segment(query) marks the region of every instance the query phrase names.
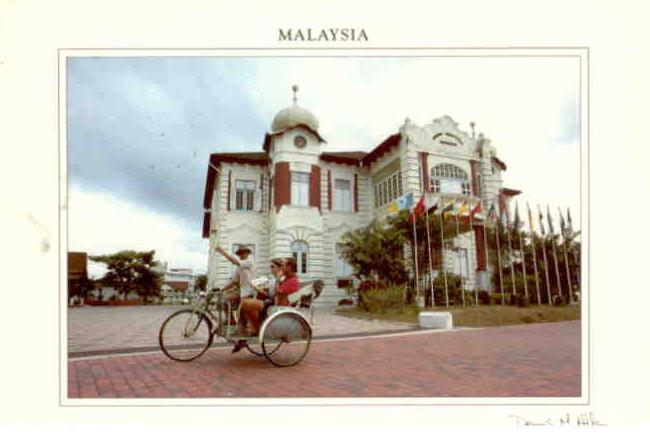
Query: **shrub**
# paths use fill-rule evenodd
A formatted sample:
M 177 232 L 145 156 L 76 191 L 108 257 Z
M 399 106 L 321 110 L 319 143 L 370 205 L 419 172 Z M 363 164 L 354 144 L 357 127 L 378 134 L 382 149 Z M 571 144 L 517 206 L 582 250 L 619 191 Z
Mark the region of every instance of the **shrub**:
M 479 303 L 483 305 L 487 305 L 491 304 L 490 301 L 490 295 L 488 291 L 484 290 L 480 290 L 478 293 Z
M 561 296 L 555 295 L 552 297 L 553 303 L 556 306 L 562 306 L 568 304 L 568 300 L 565 297 Z
M 457 305 L 462 304 L 461 285 L 461 280 L 459 275 L 456 275 L 451 272 L 447 272 L 447 290 L 449 298 L 449 305 Z M 445 291 L 445 276 L 444 272 L 440 272 L 433 281 L 434 293 L 435 302 L 436 306 L 443 306 L 446 304 Z M 428 296 L 430 293 L 427 288 Z
M 338 301 L 338 305 L 351 305 L 354 303 L 352 299 L 348 298 L 345 298 Z
M 390 286 L 385 288 L 376 288 L 369 290 L 364 293 L 364 300 L 369 311 L 373 313 L 384 313 L 389 309 L 395 309 L 399 314 L 403 313 L 406 306 L 406 288 L 403 286 Z
M 516 305 L 519 307 L 528 307 L 530 304 L 530 298 L 525 296 L 526 295 L 518 295 L 515 297 L 516 301 Z
M 376 281 L 370 280 L 364 280 L 359 284 L 358 291 L 358 306 L 366 311 L 370 310 L 366 302 L 366 294 L 370 291 L 382 288 L 382 285 Z
M 511 295 L 507 293 L 502 294 L 498 293 L 489 293 L 489 303 L 492 305 L 505 303 L 503 304 L 510 304 L 511 300 Z

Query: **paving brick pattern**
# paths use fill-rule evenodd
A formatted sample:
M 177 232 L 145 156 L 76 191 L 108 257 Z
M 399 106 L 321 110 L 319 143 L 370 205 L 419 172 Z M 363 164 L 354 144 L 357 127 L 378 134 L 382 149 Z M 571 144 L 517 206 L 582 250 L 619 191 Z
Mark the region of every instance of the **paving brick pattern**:
M 581 360 L 580 322 L 571 322 L 540 324 L 446 332 L 422 332 L 390 337 L 358 338 L 346 340 L 315 342 L 303 362 L 293 367 L 277 369 L 262 357 L 255 357 L 245 351 L 233 356 L 227 348 L 212 349 L 202 357 L 190 363 L 177 363 L 160 354 L 145 354 L 73 360 L 68 363 L 68 397 L 158 398 L 311 397 L 580 397 Z
M 117 351 L 132 348 L 142 348 L 149 347 L 157 349 L 159 328 L 164 320 L 174 312 L 188 306 L 137 306 L 135 307 L 84 307 L 68 309 L 68 352 L 73 353 L 107 350 Z M 313 329 L 314 336 L 383 332 L 410 329 L 412 325 L 404 323 L 355 319 L 334 315 L 332 307 L 316 308 Z

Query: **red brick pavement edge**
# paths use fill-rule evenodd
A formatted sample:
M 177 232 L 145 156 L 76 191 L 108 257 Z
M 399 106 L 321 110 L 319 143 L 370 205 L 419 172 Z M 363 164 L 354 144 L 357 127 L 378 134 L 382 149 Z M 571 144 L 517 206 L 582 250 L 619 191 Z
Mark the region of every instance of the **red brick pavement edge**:
M 227 349 L 213 349 L 191 363 L 177 363 L 160 354 L 131 355 L 68 361 L 68 398 L 141 398 L 344 397 L 581 397 L 581 358 L 580 321 L 536 324 L 463 331 L 416 333 L 398 336 L 314 342 L 305 360 L 293 367 L 277 368 L 262 357 L 255 357 L 244 350 L 234 356 Z

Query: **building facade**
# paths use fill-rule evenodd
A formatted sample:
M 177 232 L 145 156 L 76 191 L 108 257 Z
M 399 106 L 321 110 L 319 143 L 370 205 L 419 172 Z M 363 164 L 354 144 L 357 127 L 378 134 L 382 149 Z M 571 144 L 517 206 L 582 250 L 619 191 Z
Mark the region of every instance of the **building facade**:
M 389 204 L 404 194 L 413 193 L 416 200 L 429 191 L 444 200 L 464 201 L 472 205 L 481 201 L 484 210 L 494 204 L 498 212 L 507 208 L 508 199 L 519 192 L 503 186 L 502 173 L 506 168 L 489 139 L 464 132 L 449 116 L 443 116 L 422 127 L 406 119 L 397 131 L 369 151 L 341 152 L 323 150 L 326 140 L 320 134 L 318 120 L 312 113 L 296 104 L 294 88 L 294 105 L 279 111 L 273 119 L 270 132 L 265 134 L 261 152 L 219 152 L 210 155 L 204 195 L 203 238 L 209 238 L 208 288 L 221 287 L 231 279 L 233 266 L 212 248 L 217 244 L 232 252 L 244 244 L 251 249 L 258 275 L 267 274 L 270 258 L 291 256 L 296 257 L 301 280 L 324 279 L 323 301 L 335 301 L 346 296 L 343 286 L 354 272 L 340 257 L 340 241 L 343 233 L 369 224 L 373 220 L 387 217 Z M 473 232 L 461 234 L 443 252 L 442 261 L 445 267 L 463 276 L 469 288 L 489 289 L 488 273 L 481 242 L 482 227 L 475 227 Z

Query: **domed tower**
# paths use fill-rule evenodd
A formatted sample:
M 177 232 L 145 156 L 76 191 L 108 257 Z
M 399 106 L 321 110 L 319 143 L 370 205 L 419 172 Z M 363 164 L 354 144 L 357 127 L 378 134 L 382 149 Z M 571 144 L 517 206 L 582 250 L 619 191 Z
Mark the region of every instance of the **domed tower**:
M 325 141 L 318 132 L 319 124 L 318 120 L 313 113 L 297 105 L 297 99 L 298 85 L 292 86 L 293 94 L 293 104 L 289 107 L 280 110 L 275 116 L 271 125 L 271 132 L 266 135 L 264 147 L 274 163 L 281 161 L 293 161 L 297 162 L 304 161 L 312 163 L 317 159 L 321 151 L 321 146 Z
M 322 146 L 325 141 L 318 132 L 318 120 L 313 113 L 297 105 L 298 86 L 293 85 L 293 105 L 278 111 L 271 124 L 271 132 L 265 135 L 264 150 L 269 154 L 273 205 L 270 210 L 269 219 L 269 251 L 271 256 L 294 256 L 298 262 L 298 273 L 303 277 L 322 277 L 322 242 L 323 224 L 321 212 L 321 181 L 320 158 Z
M 309 111 L 297 105 L 297 98 L 298 86 L 294 85 L 292 89 L 294 93 L 293 101 L 293 105 L 279 111 L 275 116 L 272 123 L 272 132 L 282 132 L 299 126 L 303 126 L 315 133 L 317 133 L 319 124 L 317 118 Z

